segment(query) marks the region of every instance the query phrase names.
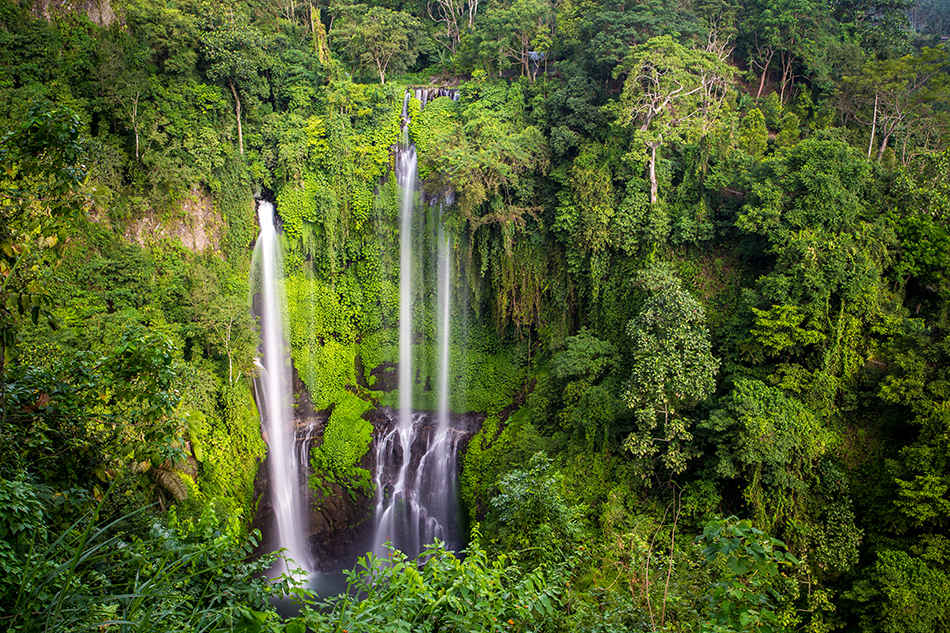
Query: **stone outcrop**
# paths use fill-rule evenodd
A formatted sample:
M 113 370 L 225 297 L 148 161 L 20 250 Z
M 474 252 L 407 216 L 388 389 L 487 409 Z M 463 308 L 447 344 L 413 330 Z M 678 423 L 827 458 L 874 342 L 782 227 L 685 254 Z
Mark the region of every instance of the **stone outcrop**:
M 214 209 L 210 192 L 195 186 L 188 195 L 180 201 L 180 215 L 171 219 L 161 218 L 151 213 L 132 221 L 126 230 L 126 239 L 143 247 L 157 238 L 168 238 L 177 239 L 184 247 L 193 252 L 200 253 L 221 243 L 223 235 L 224 220 Z

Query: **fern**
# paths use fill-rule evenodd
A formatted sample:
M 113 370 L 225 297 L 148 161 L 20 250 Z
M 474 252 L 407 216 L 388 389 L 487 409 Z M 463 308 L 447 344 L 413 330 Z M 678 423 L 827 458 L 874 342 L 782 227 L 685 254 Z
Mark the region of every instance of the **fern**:
M 178 462 L 167 458 L 161 465 L 152 468 L 149 472 L 150 476 L 160 488 L 167 492 L 178 502 L 184 501 L 188 495 L 187 485 L 178 473 L 182 473 L 194 477 L 197 473 L 196 465 L 190 459 Z

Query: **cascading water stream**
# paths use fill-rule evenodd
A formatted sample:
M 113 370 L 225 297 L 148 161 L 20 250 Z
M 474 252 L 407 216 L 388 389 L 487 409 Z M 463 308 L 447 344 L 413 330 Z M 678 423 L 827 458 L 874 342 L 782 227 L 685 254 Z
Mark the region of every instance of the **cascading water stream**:
M 442 224 L 442 217 L 445 207 L 450 206 L 454 201 L 454 196 L 447 195 L 440 207 L 440 214 L 438 226 L 438 299 L 439 319 L 438 323 L 439 343 L 439 380 L 438 421 L 440 431 L 448 428 L 450 408 L 449 403 L 449 376 L 451 321 L 451 253 L 449 247 L 449 243 Z
M 440 203 L 437 237 L 437 300 L 438 314 L 437 323 L 438 345 L 438 408 L 437 427 L 429 448 L 420 465 L 420 471 L 425 475 L 431 473 L 431 482 L 419 488 L 428 491 L 424 504 L 428 510 L 429 518 L 424 529 L 423 542 L 430 543 L 436 538 L 445 541 L 451 549 L 459 545 L 452 540 L 457 530 L 452 529 L 454 521 L 454 507 L 456 498 L 457 434 L 450 428 L 449 375 L 450 362 L 452 265 L 448 237 L 443 229 L 442 218 L 444 210 L 454 202 L 454 196 L 448 194 Z
M 395 428 L 377 443 L 377 464 L 376 485 L 377 491 L 375 553 L 381 555 L 385 553 L 385 543 L 389 541 L 398 547 L 408 525 L 396 513 L 405 502 L 406 482 L 410 459 L 413 436 L 412 387 L 413 380 L 412 367 L 412 219 L 418 175 L 415 146 L 409 142 L 407 127 L 404 126 L 402 145 L 398 149 L 396 159 L 396 178 L 402 189 L 400 224 L 400 273 L 399 392 L 398 420 Z M 387 470 L 384 465 L 392 462 L 389 458 L 398 447 L 402 461 L 388 494 L 383 478 Z M 403 103 L 403 120 L 408 123 L 408 92 Z
M 278 536 L 277 545 L 286 550 L 285 555 L 306 570 L 311 566 L 303 536 L 303 514 L 299 487 L 298 458 L 294 455 L 295 431 L 291 411 L 292 395 L 288 369 L 288 355 L 285 345 L 285 331 L 281 306 L 283 299 L 282 285 L 278 272 L 281 268 L 281 260 L 274 219 L 273 205 L 261 200 L 258 204 L 258 216 L 261 229 L 254 251 L 255 269 L 259 271 L 261 296 L 260 311 L 262 353 L 259 398 L 268 447 L 272 504 L 274 509 Z
M 377 490 L 375 554 L 384 554 L 386 541 L 411 556 L 419 554 L 425 546 L 437 538 L 455 548 L 456 456 L 459 433 L 449 428 L 449 347 L 451 327 L 451 258 L 447 239 L 439 221 L 437 263 L 438 409 L 437 424 L 433 429 L 429 414 L 413 411 L 412 395 L 414 382 L 412 301 L 414 284 L 420 281 L 412 278 L 412 233 L 418 175 L 415 146 L 409 142 L 408 133 L 404 131 L 404 142 L 397 150 L 396 167 L 397 181 L 402 188 L 400 242 L 400 315 L 399 410 L 395 427 L 377 442 L 377 470 L 375 482 Z M 406 93 L 403 110 L 404 123 L 408 124 L 408 106 L 410 94 Z M 445 207 L 453 202 L 447 197 Z

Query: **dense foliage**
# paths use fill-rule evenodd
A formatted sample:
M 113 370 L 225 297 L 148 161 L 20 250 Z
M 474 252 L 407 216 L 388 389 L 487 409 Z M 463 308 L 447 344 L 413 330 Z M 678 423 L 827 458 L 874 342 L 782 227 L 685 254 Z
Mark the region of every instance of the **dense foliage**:
M 947 442 L 950 350 L 950 11 L 937 1 L 669 0 L 459 0 L 305 3 L 116 0 L 82 4 L 20 0 L 0 5 L 0 539 L 0 625 L 15 630 L 718 631 L 941 631 L 950 626 L 950 447 Z M 249 305 L 255 193 L 273 199 L 279 213 L 293 365 L 315 408 L 330 411 L 326 429 L 310 456 L 315 491 L 372 494 L 372 478 L 360 462 L 373 441 L 368 409 L 397 402 L 399 189 L 392 171 L 406 88 L 453 86 L 459 99 L 407 100 L 408 134 L 418 149 L 426 212 L 417 214 L 417 253 L 434 252 L 437 223 L 450 235 L 454 261 L 450 383 L 452 408 L 487 415 L 462 459 L 461 492 L 472 541 L 464 559 L 435 545 L 416 561 L 367 557 L 349 576 L 351 591 L 320 606 L 300 587 L 301 615 L 281 620 L 266 599 L 292 590 L 292 579 L 255 577 L 269 559 L 250 562 L 255 475 L 266 451 L 252 394 L 257 336 Z M 420 254 L 414 262 L 415 401 L 435 409 L 435 296 L 433 264 Z

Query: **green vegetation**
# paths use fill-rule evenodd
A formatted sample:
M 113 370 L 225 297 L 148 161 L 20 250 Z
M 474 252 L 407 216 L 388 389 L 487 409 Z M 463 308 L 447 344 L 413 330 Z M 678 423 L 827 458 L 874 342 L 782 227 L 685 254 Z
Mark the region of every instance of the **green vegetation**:
M 323 482 L 338 484 L 346 490 L 359 490 L 368 495 L 372 495 L 373 489 L 371 472 L 356 465 L 366 452 L 372 441 L 373 428 L 371 423 L 361 419 L 361 415 L 371 407 L 370 403 L 350 395 L 337 404 L 334 408 L 323 436 L 323 443 L 312 450 L 311 466 L 315 475 L 311 475 L 310 485 L 315 488 L 322 488 L 325 495 L 332 493 L 323 487 Z
M 950 62 L 947 6 L 930 0 L 892 2 L 531 0 L 333 3 L 114 0 L 110 3 L 6 2 L 0 9 L 0 532 L 0 625 L 14 630 L 383 631 L 942 631 L 950 621 L 950 447 L 947 440 L 950 361 Z M 406 88 L 456 86 L 459 98 L 407 103 L 426 201 L 456 194 L 441 216 L 435 203 L 416 215 L 416 253 L 433 252 L 438 221 L 450 237 L 453 256 L 450 391 L 452 410 L 487 415 L 463 456 L 460 492 L 471 539 L 466 559 L 433 547 L 418 560 L 366 558 L 350 575 L 351 593 L 318 605 L 289 579 L 256 577 L 269 558 L 250 562 L 255 475 L 266 450 L 251 392 L 258 332 L 248 309 L 256 191 L 277 202 L 291 351 L 297 375 L 329 422 L 311 453 L 311 487 L 322 494 L 372 495 L 372 477 L 362 465 L 373 438 L 367 410 L 397 403 L 399 188 L 391 172 Z M 421 254 L 413 264 L 414 402 L 436 408 L 435 272 Z M 306 603 L 298 618 L 279 619 L 266 599 L 290 591 Z

